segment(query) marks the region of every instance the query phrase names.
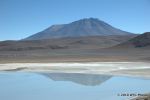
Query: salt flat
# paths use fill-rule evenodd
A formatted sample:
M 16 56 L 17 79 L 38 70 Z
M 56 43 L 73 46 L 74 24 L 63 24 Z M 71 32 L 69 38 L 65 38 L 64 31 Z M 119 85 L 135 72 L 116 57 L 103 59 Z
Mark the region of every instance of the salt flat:
M 0 71 L 21 71 L 38 72 L 56 72 L 73 73 L 82 73 L 99 74 L 103 74 L 120 75 L 131 76 L 146 77 L 150 77 L 150 63 L 144 62 L 89 62 L 75 63 L 71 62 L 69 63 L 10 63 L 0 64 Z

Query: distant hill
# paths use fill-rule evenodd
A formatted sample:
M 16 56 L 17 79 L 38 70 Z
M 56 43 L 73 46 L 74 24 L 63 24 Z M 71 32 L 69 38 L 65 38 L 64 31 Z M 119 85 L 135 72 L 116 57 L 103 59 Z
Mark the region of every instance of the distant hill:
M 115 28 L 108 24 L 98 19 L 94 18 L 85 18 L 87 19 L 83 19 L 73 22 L 72 22 L 68 24 L 57 25 L 53 25 L 50 27 L 40 32 L 26 38 L 23 40 L 34 40 L 45 39 L 58 38 L 71 37 L 75 37 L 92 36 L 100 36 L 117 35 L 129 35 L 133 33 L 126 32 L 119 29 Z
M 147 33 L 144 33 L 133 38 L 127 41 L 116 46 L 114 47 L 125 48 L 131 48 L 129 47 L 134 48 L 150 48 L 150 32 L 145 32 Z
M 128 40 L 136 36 L 137 35 L 130 35 L 118 36 L 120 35 L 114 36 L 115 35 L 111 36 L 90 36 L 84 37 L 68 38 L 51 39 L 35 40 L 31 40 L 25 41 L 27 40 L 21 41 L 6 41 L 0 42 L 0 51 L 15 51 L 30 50 L 47 49 L 55 50 L 58 49 L 88 49 L 105 48 L 113 46 Z

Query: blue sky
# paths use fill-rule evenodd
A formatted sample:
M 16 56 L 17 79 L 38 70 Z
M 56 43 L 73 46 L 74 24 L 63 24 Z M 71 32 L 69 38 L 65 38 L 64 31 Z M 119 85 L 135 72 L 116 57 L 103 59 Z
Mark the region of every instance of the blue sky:
M 0 40 L 10 40 L 21 39 L 38 32 L 54 24 L 62 24 L 67 23 L 84 18 L 88 18 L 90 17 L 97 18 L 106 22 L 112 25 L 113 26 L 123 30 L 135 33 L 142 33 L 148 31 L 150 31 L 150 0 L 0 0 Z

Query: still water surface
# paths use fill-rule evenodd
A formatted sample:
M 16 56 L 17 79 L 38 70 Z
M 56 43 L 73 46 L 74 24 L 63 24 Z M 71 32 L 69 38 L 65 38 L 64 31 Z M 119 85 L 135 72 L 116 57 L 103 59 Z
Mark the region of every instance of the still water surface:
M 145 79 L 139 78 L 115 76 L 103 75 L 82 74 L 68 73 L 37 73 L 17 72 L 0 72 L 0 100 L 127 100 L 127 98 L 132 98 L 128 96 L 119 96 L 119 95 L 128 93 L 130 94 L 135 93 L 133 94 L 138 94 L 149 93 L 150 91 L 150 79 Z

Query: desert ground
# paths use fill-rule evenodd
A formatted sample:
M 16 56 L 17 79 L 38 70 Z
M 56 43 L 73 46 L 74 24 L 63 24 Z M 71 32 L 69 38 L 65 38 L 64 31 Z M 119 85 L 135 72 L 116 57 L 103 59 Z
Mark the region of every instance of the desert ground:
M 1 51 L 0 54 L 0 70 L 9 71 L 13 70 L 16 71 L 39 71 L 62 72 L 77 72 L 86 73 L 105 74 L 124 75 L 138 76 L 145 77 L 150 77 L 150 61 L 149 63 L 150 57 L 150 53 L 149 49 L 141 48 L 125 48 L 127 49 L 119 48 L 109 48 L 105 49 L 99 48 L 90 49 L 92 48 L 86 49 L 77 48 L 75 49 L 56 49 L 52 50 L 52 49 L 31 50 L 11 51 Z
M 59 62 L 146 62 L 144 61 L 149 62 L 150 58 L 150 51 L 149 49 L 141 48 L 125 48 L 127 49 L 119 48 L 106 48 L 108 49 L 95 48 L 83 49 L 77 48 L 75 49 L 53 49 L 55 50 L 49 49 L 30 50 L 16 51 L 0 51 L 0 63 L 40 63 Z

